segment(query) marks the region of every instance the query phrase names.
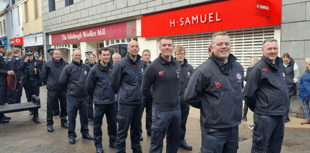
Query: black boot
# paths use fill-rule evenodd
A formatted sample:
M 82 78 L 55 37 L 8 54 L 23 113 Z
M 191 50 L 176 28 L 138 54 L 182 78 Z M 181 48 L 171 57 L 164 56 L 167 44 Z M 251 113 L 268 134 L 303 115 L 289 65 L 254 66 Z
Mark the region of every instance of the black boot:
M 92 140 L 94 139 L 92 136 L 87 133 L 88 134 L 82 135 L 82 137 L 83 139 Z
M 9 120 L 2 117 L 0 120 L 0 123 L 9 123 Z
M 68 123 L 66 122 L 62 122 L 61 125 L 61 127 L 67 128 L 68 130 Z
M 53 125 L 49 124 L 48 126 L 47 124 L 47 131 L 49 132 L 53 132 Z
M 34 117 L 32 120 L 37 124 L 41 124 L 41 123 L 38 117 Z
M 101 147 L 96 147 L 96 153 L 104 153 L 103 148 Z
M 184 149 L 187 150 L 192 150 L 192 146 L 188 145 L 184 139 L 182 139 L 181 138 L 179 147 Z

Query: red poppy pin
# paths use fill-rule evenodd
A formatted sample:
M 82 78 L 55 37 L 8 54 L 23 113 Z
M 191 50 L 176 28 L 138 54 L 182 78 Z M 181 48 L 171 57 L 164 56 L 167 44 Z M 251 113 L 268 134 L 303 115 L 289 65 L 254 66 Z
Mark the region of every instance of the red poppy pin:
M 268 68 L 266 68 L 262 69 L 266 72 L 268 72 Z
M 217 89 L 221 87 L 220 81 L 219 83 L 218 81 L 215 85 Z
M 162 72 L 161 70 L 159 73 L 159 76 L 163 76 L 164 74 L 163 70 Z
M 113 69 L 109 69 L 110 73 L 112 70 Z
M 133 64 L 133 67 L 136 68 L 138 66 L 135 64 Z

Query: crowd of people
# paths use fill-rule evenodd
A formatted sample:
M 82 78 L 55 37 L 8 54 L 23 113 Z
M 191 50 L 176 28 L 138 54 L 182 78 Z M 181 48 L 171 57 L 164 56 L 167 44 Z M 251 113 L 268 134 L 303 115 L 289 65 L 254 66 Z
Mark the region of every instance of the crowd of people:
M 12 51 L 5 51 L 3 44 L 0 44 L 0 99 L 6 98 L 9 104 L 20 103 L 22 87 L 26 90 L 27 101 L 31 102 L 31 95 L 39 95 L 40 86 L 46 85 L 47 91 L 47 132 L 54 132 L 53 125 L 53 118 L 60 102 L 60 113 L 61 126 L 68 129 L 69 144 L 75 144 L 77 135 L 75 131 L 77 112 L 80 116 L 81 134 L 83 139 L 93 140 L 98 153 L 104 152 L 102 145 L 102 126 L 103 116 L 106 116 L 109 147 L 115 148 L 117 153 L 126 153 L 126 138 L 130 127 L 131 150 L 135 153 L 143 152 L 139 141 L 143 141 L 142 133 L 141 120 L 144 109 L 146 109 L 146 134 L 151 137 L 150 153 L 159 153 L 163 151 L 163 140 L 166 136 L 167 142 L 166 153 L 176 153 L 179 147 L 189 151 L 193 148 L 185 141 L 186 127 L 190 106 L 200 109 L 201 136 L 202 140 L 201 147 L 201 153 L 215 152 L 236 153 L 238 149 L 239 133 L 239 125 L 242 120 L 247 120 L 247 111 L 249 107 L 254 113 L 253 140 L 251 152 L 280 152 L 283 140 L 285 123 L 289 121 L 288 116 L 291 96 L 296 95 L 297 88 L 296 84 L 300 78 L 298 66 L 287 52 L 280 59 L 278 55 L 279 51 L 277 39 L 268 39 L 264 41 L 261 49 L 263 55 L 259 61 L 257 57 L 251 57 L 250 64 L 245 76 L 243 66 L 237 62 L 237 58 L 231 53 L 231 42 L 228 34 L 224 32 L 218 32 L 213 35 L 209 51 L 210 58 L 194 70 L 185 58 L 186 50 L 183 46 L 175 46 L 170 38 L 161 38 L 159 46 L 160 54 L 154 61 L 150 61 L 151 51 L 147 49 L 143 50 L 141 56 L 138 54 L 140 50 L 139 43 L 133 40 L 128 44 L 126 56 L 122 58 L 118 53 L 111 55 L 108 48 L 100 48 L 96 62 L 96 55 L 86 51 L 87 59 L 83 63 L 80 50 L 75 50 L 72 55 L 72 60 L 69 64 L 62 57 L 61 51 L 57 49 L 49 50 L 52 60 L 45 62 L 41 56 L 38 61 L 31 50 L 26 50 L 26 56 L 22 55 L 21 49 L 16 48 Z M 306 71 L 301 78 L 299 87 L 300 93 L 299 98 L 302 99 L 306 120 L 301 124 L 310 124 L 310 58 L 305 61 Z M 16 76 L 16 89 L 12 90 L 6 86 L 8 77 Z M 8 123 L 11 118 L 0 113 L 0 123 Z M 89 125 L 93 125 L 93 137 L 89 132 Z M 33 121 L 40 124 L 38 116 L 34 116 Z M 242 115 L 243 99 L 245 103 L 244 112 Z M 112 55 L 113 61 L 109 62 Z M 5 102 L 1 101 L 0 106 Z M 35 113 L 30 111 L 30 115 Z

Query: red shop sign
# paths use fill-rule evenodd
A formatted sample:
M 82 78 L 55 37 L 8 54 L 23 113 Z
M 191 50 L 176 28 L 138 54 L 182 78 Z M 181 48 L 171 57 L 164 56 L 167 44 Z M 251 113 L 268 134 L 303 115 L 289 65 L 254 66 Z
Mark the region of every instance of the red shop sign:
M 9 40 L 10 44 L 10 46 L 16 46 L 23 45 L 23 37 L 14 37 L 14 38 Z
M 199 6 L 177 10 L 153 15 L 147 16 L 141 18 L 142 30 L 142 37 L 148 37 L 165 36 L 174 35 L 195 33 L 216 31 L 238 29 L 254 27 L 268 26 L 277 25 L 281 24 L 281 0 L 229 0 L 216 3 L 207 4 Z
M 131 21 L 129 22 L 125 22 L 114 24 L 85 29 L 67 32 L 52 35 L 52 43 L 53 45 L 58 44 L 64 44 L 77 42 L 81 42 L 99 40 L 111 39 L 120 38 L 124 38 L 129 37 L 136 36 L 136 21 Z

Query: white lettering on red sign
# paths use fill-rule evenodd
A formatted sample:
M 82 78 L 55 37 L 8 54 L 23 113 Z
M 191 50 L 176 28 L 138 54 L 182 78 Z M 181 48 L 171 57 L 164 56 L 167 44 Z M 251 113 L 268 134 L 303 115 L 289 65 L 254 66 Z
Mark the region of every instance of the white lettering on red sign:
M 90 30 L 89 32 L 86 31 L 78 33 L 71 33 L 66 35 L 62 35 L 62 39 L 63 41 L 66 40 L 78 39 L 79 40 L 83 38 L 84 36 L 84 38 L 91 37 L 102 36 L 106 35 L 105 28 L 103 28 L 98 30 L 96 31 L 98 32 Z
M 215 20 L 214 17 L 214 13 L 204 14 L 196 15 L 189 17 L 181 17 L 180 19 L 176 21 L 176 19 L 170 19 L 170 27 L 174 27 L 178 25 L 183 26 L 194 24 L 198 24 L 201 23 L 205 24 L 208 20 L 209 23 L 213 23 L 214 21 L 219 22 L 221 22 L 221 19 L 219 18 L 219 14 L 217 11 L 215 14 Z
M 269 6 L 257 4 L 257 8 L 265 10 L 269 10 Z

